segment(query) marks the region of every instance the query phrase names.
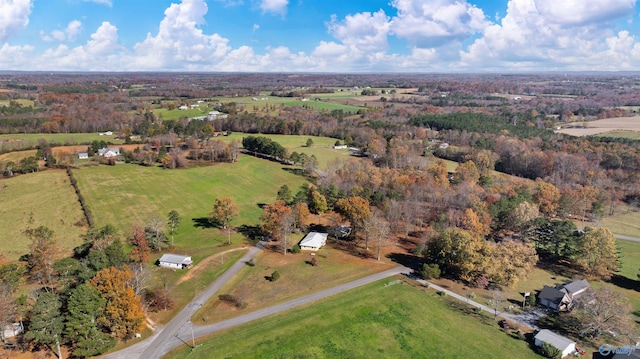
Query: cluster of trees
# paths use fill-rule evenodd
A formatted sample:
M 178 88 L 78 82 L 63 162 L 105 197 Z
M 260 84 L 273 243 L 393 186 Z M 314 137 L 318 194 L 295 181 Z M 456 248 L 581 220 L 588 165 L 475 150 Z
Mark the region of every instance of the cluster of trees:
M 60 355 L 62 345 L 67 346 L 74 357 L 88 357 L 101 354 L 113 347 L 117 341 L 129 339 L 144 329 L 147 310 L 165 310 L 171 308 L 173 301 L 164 288 L 148 288 L 151 273 L 148 268 L 150 250 L 159 250 L 168 240 L 163 231 L 166 223 L 172 238 L 181 220 L 179 213 L 175 210 L 170 212 L 167 219 L 152 217 L 146 225 L 134 224 L 128 239 L 133 248 L 127 252 L 120 236 L 113 226 L 107 225 L 100 228 L 91 228 L 83 238 L 83 243 L 74 249 L 72 257 L 64 257 L 52 238 L 53 232 L 45 226 L 26 229 L 25 234 L 30 240 L 29 253 L 22 257 L 20 263 L 0 264 L 0 328 L 18 321 L 25 323 L 24 345 L 34 348 L 47 347 Z M 37 287 L 31 296 L 23 295 L 16 298 L 15 293 L 25 280 Z
M 242 142 L 243 148 L 247 151 L 251 153 L 258 154 L 271 157 L 277 160 L 283 160 L 287 159 L 287 150 L 283 146 L 267 137 L 261 136 L 248 136 L 243 138 Z

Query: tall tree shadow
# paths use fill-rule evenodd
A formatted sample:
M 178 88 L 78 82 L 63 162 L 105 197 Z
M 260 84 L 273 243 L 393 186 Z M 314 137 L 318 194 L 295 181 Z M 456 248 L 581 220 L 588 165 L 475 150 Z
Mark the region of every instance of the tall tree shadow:
M 209 217 L 201 217 L 199 218 L 192 218 L 193 224 L 194 222 L 194 227 L 199 228 L 215 228 L 219 226 L 219 223 L 217 223 Z
M 617 274 L 614 273 L 611 278 L 609 282 L 614 285 L 618 287 L 630 290 L 638 291 L 640 288 L 640 282 L 621 275 Z
M 421 266 L 423 261 L 420 257 L 408 254 L 402 253 L 391 253 L 386 256 L 392 261 L 414 270 L 414 271 L 419 270 Z
M 263 239 L 262 231 L 261 230 L 259 226 L 252 226 L 244 224 L 237 228 L 237 231 L 243 235 L 250 241 L 254 243 L 255 243 Z

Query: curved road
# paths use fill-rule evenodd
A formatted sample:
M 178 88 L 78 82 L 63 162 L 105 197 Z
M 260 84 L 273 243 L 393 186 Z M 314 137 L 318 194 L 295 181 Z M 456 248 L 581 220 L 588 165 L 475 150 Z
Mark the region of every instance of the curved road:
M 130 359 L 134 358 L 149 359 L 160 358 L 173 349 L 181 345 L 192 345 L 192 339 L 239 325 L 268 316 L 333 295 L 385 278 L 402 273 L 410 273 L 411 269 L 401 266 L 344 284 L 289 301 L 210 325 L 200 326 L 193 325 L 190 321 L 192 315 L 217 292 L 221 289 L 223 285 L 243 268 L 247 262 L 256 256 L 265 244 L 261 242 L 249 250 L 242 258 L 235 263 L 192 301 L 167 324 L 151 337 L 119 351 L 105 355 L 102 359 Z

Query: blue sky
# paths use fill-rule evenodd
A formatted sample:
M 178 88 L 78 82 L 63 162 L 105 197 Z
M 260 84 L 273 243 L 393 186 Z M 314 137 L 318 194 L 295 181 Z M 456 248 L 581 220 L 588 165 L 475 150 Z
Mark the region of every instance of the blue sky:
M 211 71 L 276 72 L 518 72 L 541 71 L 619 71 L 640 70 L 640 33 L 637 0 L 241 0 L 0 0 L 0 70 L 47 71 Z

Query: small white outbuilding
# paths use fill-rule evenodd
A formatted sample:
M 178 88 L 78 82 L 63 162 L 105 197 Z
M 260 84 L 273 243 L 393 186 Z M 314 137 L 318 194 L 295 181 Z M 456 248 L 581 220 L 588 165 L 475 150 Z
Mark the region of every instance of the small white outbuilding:
M 561 351 L 561 357 L 563 358 L 568 355 L 575 352 L 576 343 L 568 338 L 555 333 L 547 329 L 543 329 L 536 334 L 534 338 L 536 346 L 541 347 L 544 342 L 556 348 Z
M 165 268 L 180 269 L 189 268 L 192 264 L 192 260 L 190 256 L 186 256 L 175 254 L 164 254 L 159 260 L 159 266 Z
M 328 238 L 328 233 L 310 232 L 303 238 L 299 245 L 302 250 L 308 250 L 317 251 L 326 244 L 327 236 Z

